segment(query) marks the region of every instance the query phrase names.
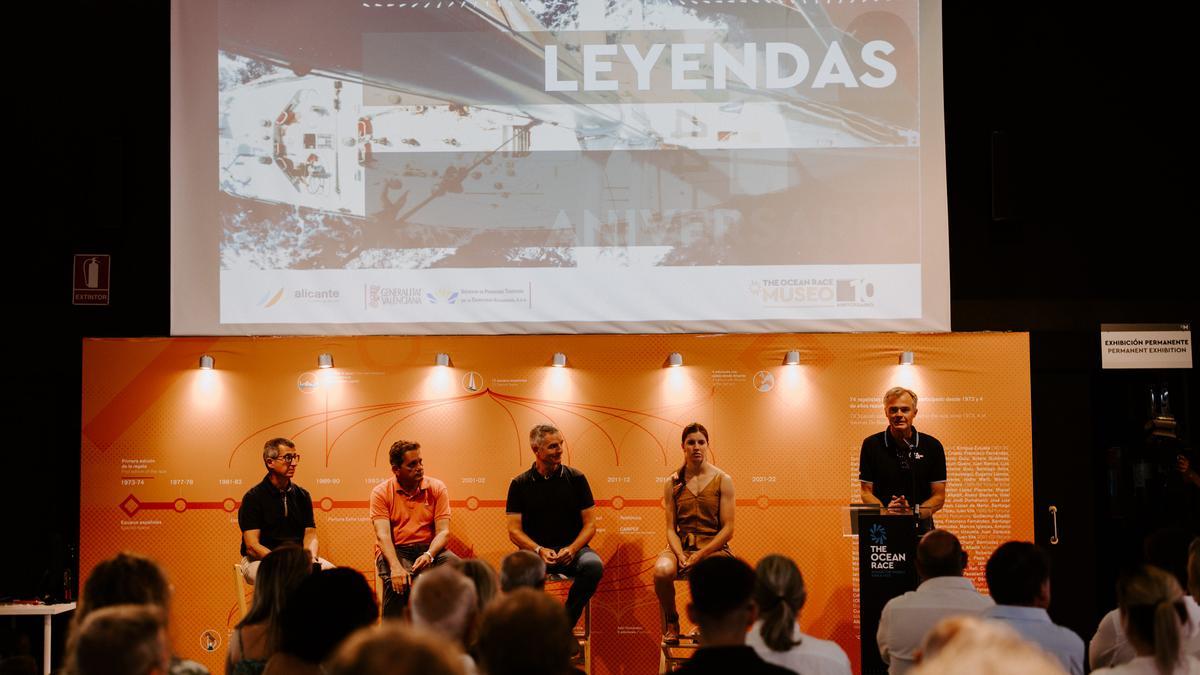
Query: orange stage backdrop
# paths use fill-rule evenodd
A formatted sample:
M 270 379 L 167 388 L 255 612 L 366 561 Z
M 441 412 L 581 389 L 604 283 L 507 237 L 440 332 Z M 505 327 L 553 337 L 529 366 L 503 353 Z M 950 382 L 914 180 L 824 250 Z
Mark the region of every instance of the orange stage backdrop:
M 807 632 L 836 640 L 858 665 L 855 540 L 843 535 L 843 505 L 858 499 L 857 462 L 861 438 L 886 427 L 879 395 L 892 385 L 910 386 L 921 395 L 916 427 L 939 438 L 946 447 L 949 477 L 947 505 L 937 523 L 958 532 L 972 555 L 969 574 L 983 591 L 982 564 L 1000 542 L 1034 535 L 1027 334 L 807 334 L 803 335 L 719 335 L 271 338 L 88 340 L 84 345 L 82 463 L 81 572 L 123 549 L 149 554 L 167 566 L 175 588 L 172 628 L 176 651 L 219 671 L 237 610 L 232 569 L 238 555 L 237 507 L 243 492 L 262 478 L 261 445 L 272 436 L 290 436 L 303 456 L 295 480 L 313 495 L 321 554 L 338 564 L 356 567 L 374 581 L 368 499 L 371 486 L 389 476 L 387 448 L 400 437 L 421 442 L 428 473 L 448 483 L 452 502 L 453 550 L 495 563 L 512 548 L 506 537 L 503 510 L 509 479 L 529 466 L 528 428 L 546 420 L 565 431 L 569 463 L 586 472 L 597 500 L 598 533 L 591 544 L 605 560 L 605 577 L 593 602 L 593 670 L 598 673 L 652 673 L 658 664 L 658 612 L 651 584 L 652 561 L 665 545 L 660 499 L 664 477 L 680 465 L 679 430 L 698 419 L 712 432 L 713 461 L 735 479 L 738 512 L 733 551 L 751 563 L 775 551 L 797 559 L 810 589 L 801 624 Z M 195 365 L 204 352 L 215 356 L 217 370 L 200 372 Z M 788 349 L 800 349 L 802 366 L 780 366 Z M 336 369 L 315 370 L 320 352 L 333 353 Z M 661 367 L 672 350 L 684 354 L 684 368 Z M 568 354 L 570 368 L 549 368 L 555 351 Z M 897 366 L 899 351 L 915 351 L 916 366 Z M 434 367 L 435 352 L 451 353 L 453 368 Z

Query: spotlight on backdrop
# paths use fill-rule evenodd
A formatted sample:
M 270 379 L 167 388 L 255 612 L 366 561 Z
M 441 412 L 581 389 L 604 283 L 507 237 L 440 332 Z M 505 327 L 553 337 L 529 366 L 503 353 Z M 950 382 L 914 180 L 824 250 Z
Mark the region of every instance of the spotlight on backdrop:
M 567 358 L 565 353 L 559 352 L 555 352 L 552 358 L 552 366 L 556 368 L 565 368 L 567 364 Z
M 435 360 L 435 365 L 445 367 L 451 367 L 453 364 L 450 355 L 447 353 L 437 353 Z
M 319 369 L 328 369 L 334 367 L 334 361 L 331 353 L 322 353 L 318 355 L 317 363 Z
M 677 368 L 683 365 L 683 356 L 678 352 L 671 352 L 669 355 L 663 367 Z
M 800 352 L 796 349 L 787 351 L 783 360 L 783 365 L 788 366 L 800 365 Z
M 909 366 L 914 365 L 915 360 L 914 356 L 914 352 L 910 351 L 905 351 L 900 353 L 899 360 L 899 364 L 905 366 Z
M 199 368 L 202 370 L 212 370 L 215 366 L 215 359 L 211 355 L 205 354 L 199 358 Z

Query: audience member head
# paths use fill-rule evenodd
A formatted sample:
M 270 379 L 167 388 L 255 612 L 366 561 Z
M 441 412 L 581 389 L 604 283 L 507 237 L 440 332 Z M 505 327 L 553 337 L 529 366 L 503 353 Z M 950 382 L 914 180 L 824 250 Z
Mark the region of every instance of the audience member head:
M 444 566 L 422 573 L 414 584 L 410 605 L 413 623 L 449 638 L 464 646 L 473 624 L 476 608 L 475 587 L 471 580 L 452 568 Z
M 798 615 L 806 600 L 806 590 L 801 572 L 792 560 L 782 555 L 769 555 L 760 560 L 755 570 L 756 576 L 754 599 L 762 619 L 761 634 L 764 642 L 771 650 L 780 652 L 787 651 L 798 644 L 793 639 L 793 632 Z
M 1143 541 L 1143 563 L 1156 567 L 1174 576 L 1181 588 L 1188 586 L 1187 556 L 1190 544 L 1193 538 L 1189 531 L 1178 527 L 1164 527 L 1149 534 Z
M 281 638 L 281 616 L 289 597 L 312 571 L 312 559 L 309 551 L 293 544 L 286 544 L 273 549 L 262 561 L 258 570 L 252 604 L 244 618 L 237 624 L 237 628 L 263 623 L 267 624 L 267 648 L 272 652 L 278 648 Z
M 1119 577 L 1117 584 L 1117 596 L 1123 630 L 1130 644 L 1139 655 L 1153 654 L 1156 665 L 1160 673 L 1171 673 L 1181 658 L 1181 629 L 1189 621 L 1181 587 L 1173 575 L 1150 565 L 1146 565 Z
M 752 598 L 755 589 L 756 577 L 754 570 L 742 560 L 725 556 L 712 556 L 704 559 L 695 566 L 687 576 L 692 599 L 687 608 L 689 618 L 700 627 L 702 643 L 707 645 L 744 644 L 746 630 L 757 618 L 756 607 Z
M 973 616 L 955 616 L 941 621 L 927 634 L 921 648 L 919 663 L 910 672 L 914 675 L 957 675 L 962 672 L 983 675 L 1066 675 L 1057 661 L 1023 639 L 1008 626 L 997 622 L 984 621 Z
M 340 567 L 312 573 L 301 582 L 284 608 L 281 618 L 282 632 L 280 650 L 312 664 L 324 662 L 344 638 L 359 628 L 372 624 L 378 616 L 378 607 L 374 592 L 361 573 L 349 568 Z
M 485 611 L 481 624 L 478 646 L 481 669 L 489 675 L 561 675 L 570 671 L 573 638 L 564 606 L 545 593 L 529 588 L 518 588 L 497 598 Z
M 1009 541 L 997 548 L 987 562 L 985 572 L 990 594 L 997 604 L 1033 607 L 1048 608 L 1050 600 L 1050 559 L 1046 552 L 1031 542 Z
M 463 675 L 462 657 L 446 641 L 427 631 L 398 622 L 386 622 L 378 626 L 362 628 L 349 637 L 336 652 L 325 670 L 331 675 Z
M 147 557 L 124 551 L 113 558 L 98 563 L 92 570 L 83 588 L 72 624 L 78 626 L 93 611 L 109 606 L 134 604 L 155 606 L 163 610 L 164 616 L 168 608 L 171 591 L 170 584 L 164 571 L 157 563 Z
M 95 609 L 79 624 L 70 642 L 67 671 L 73 675 L 152 675 L 165 674 L 169 666 L 169 654 L 162 609 L 151 604 L 125 604 Z
M 509 554 L 503 558 L 499 575 L 501 590 L 506 593 L 519 588 L 529 588 L 540 590 L 544 588 L 546 573 L 546 566 L 541 557 L 531 551 L 520 550 Z
M 473 558 L 462 561 L 460 572 L 472 581 L 475 586 L 477 617 L 496 596 L 499 591 L 499 581 L 495 570 L 485 560 Z
M 967 565 L 967 555 L 956 536 L 945 529 L 934 529 L 924 535 L 918 544 L 916 556 L 916 567 L 919 575 L 922 580 L 945 576 L 961 576 Z
M 1188 561 L 1187 565 L 1188 569 L 1188 592 L 1194 600 L 1200 601 L 1200 537 L 1194 538 L 1189 546 Z

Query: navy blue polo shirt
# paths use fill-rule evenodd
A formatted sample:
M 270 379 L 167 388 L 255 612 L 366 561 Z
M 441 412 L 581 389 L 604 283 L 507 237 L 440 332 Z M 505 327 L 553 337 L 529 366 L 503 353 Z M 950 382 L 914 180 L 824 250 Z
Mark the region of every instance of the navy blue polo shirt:
M 863 440 L 860 452 L 859 467 L 860 481 L 872 483 L 872 493 L 886 506 L 893 496 L 904 496 L 910 505 L 922 504 L 932 496 L 931 483 L 946 482 L 946 464 L 944 448 L 934 436 L 918 432 L 914 426 L 911 453 L 906 444 L 893 438 L 889 430 L 869 436 Z M 914 474 L 916 493 L 912 495 Z M 908 468 L 903 467 L 907 460 Z
M 581 511 L 594 506 L 594 499 L 587 479 L 579 470 L 563 465 L 548 477 L 544 477 L 536 470 L 536 462 L 530 469 L 510 481 L 506 505 L 506 513 L 522 515 L 522 530 L 540 546 L 553 549 L 559 549 L 572 543 L 579 534 L 583 526 Z
M 268 474 L 261 482 L 250 489 L 244 496 L 238 512 L 238 520 L 241 531 L 260 530 L 260 543 L 265 547 L 272 550 L 285 543 L 302 545 L 305 528 L 315 528 L 312 499 L 308 491 L 291 481 L 285 490 L 280 490 L 271 483 Z M 244 557 L 247 551 L 243 537 L 240 549 Z

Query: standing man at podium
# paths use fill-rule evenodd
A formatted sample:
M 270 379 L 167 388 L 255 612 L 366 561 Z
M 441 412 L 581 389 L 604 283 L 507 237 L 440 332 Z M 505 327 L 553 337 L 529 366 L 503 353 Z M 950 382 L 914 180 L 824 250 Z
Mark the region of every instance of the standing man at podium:
M 946 464 L 943 445 L 931 435 L 919 433 L 912 424 L 918 410 L 916 393 L 903 387 L 892 387 L 883 396 L 884 410 L 888 423 L 888 429 L 863 439 L 859 463 L 862 500 L 864 504 L 874 504 L 896 513 L 911 513 L 919 516 L 919 533 L 928 532 L 934 528 L 932 515 L 944 505 L 946 490 Z

